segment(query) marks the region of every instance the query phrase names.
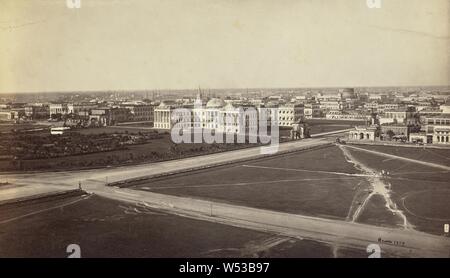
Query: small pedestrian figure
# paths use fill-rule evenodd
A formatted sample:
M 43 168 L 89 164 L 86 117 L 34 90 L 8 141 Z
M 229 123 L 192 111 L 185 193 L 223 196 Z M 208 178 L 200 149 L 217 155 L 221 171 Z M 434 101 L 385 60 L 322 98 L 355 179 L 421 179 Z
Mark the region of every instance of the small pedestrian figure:
M 82 190 L 81 182 L 79 180 L 79 190 Z

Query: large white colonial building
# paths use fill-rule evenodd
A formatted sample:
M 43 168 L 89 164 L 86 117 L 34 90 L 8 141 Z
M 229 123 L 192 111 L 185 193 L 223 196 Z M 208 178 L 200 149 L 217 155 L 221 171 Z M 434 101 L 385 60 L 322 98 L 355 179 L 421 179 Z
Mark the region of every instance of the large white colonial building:
M 171 118 L 172 112 L 175 108 L 179 108 L 179 105 L 176 105 L 175 102 L 169 101 L 162 101 L 158 106 L 154 108 L 154 127 L 158 129 L 171 129 L 174 123 Z
M 174 103 L 162 102 L 154 111 L 154 127 L 158 129 L 171 129 L 175 123 L 183 122 L 183 128 L 199 128 L 213 130 L 222 133 L 238 133 L 247 132 L 251 130 L 257 131 L 261 120 L 264 119 L 266 126 L 270 126 L 276 118 L 277 120 L 277 125 L 283 127 L 292 127 L 304 117 L 304 108 L 303 104 L 289 104 L 277 106 L 261 107 L 256 107 L 252 105 L 243 105 L 230 102 L 226 103 L 223 99 L 213 98 L 204 105 L 197 99 L 194 105 L 186 106 L 179 106 Z M 266 116 L 263 119 L 263 110 Z M 275 111 L 277 115 L 275 118 Z
M 64 115 L 68 113 L 68 109 L 67 104 L 59 103 L 52 103 L 50 104 L 49 105 L 49 112 L 50 116 L 55 115 L 59 115 L 57 114 Z
M 170 129 L 176 124 L 182 125 L 183 129 L 199 128 L 213 130 L 222 133 L 238 133 L 247 131 L 250 126 L 257 128 L 258 120 L 258 111 L 254 106 L 234 107 L 232 103 L 225 103 L 222 99 L 213 98 L 204 105 L 198 100 L 193 106 L 179 106 L 174 103 L 162 102 L 154 111 L 154 127 L 160 129 Z

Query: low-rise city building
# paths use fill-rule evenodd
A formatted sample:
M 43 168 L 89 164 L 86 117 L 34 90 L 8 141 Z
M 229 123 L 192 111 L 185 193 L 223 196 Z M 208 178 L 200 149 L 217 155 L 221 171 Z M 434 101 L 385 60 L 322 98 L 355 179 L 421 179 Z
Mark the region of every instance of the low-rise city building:
M 89 118 L 89 120 L 93 126 L 109 126 L 124 122 L 129 121 L 130 117 L 130 111 L 125 108 L 114 107 L 116 108 L 108 107 L 103 108 L 98 108 L 92 109 Z
M 442 113 L 446 114 L 450 114 L 450 105 L 448 104 L 442 104 L 444 105 L 440 105 L 440 107 L 439 107 Z
M 322 115 L 319 103 L 306 103 L 304 106 L 304 117 L 307 119 L 320 118 Z
M 18 114 L 16 112 L 8 110 L 4 111 L 0 111 L 0 121 L 10 121 L 14 120 L 18 118 Z
M 25 106 L 25 110 L 24 112 L 26 117 L 33 119 L 47 119 L 50 115 L 50 110 L 48 105 L 46 104 L 30 104 Z
M 51 118 L 54 115 L 64 115 L 68 113 L 68 108 L 67 104 L 63 103 L 50 103 L 49 106 L 49 114 Z
M 404 124 L 391 123 L 389 124 L 385 124 L 381 125 L 381 128 L 380 139 L 385 141 L 398 140 L 407 141 L 412 127 Z
M 324 101 L 320 101 L 320 109 L 323 111 L 341 111 L 343 108 L 343 104 L 341 100 L 328 100 Z
M 409 142 L 412 143 L 420 143 L 425 144 L 430 143 L 432 143 L 428 141 L 426 132 L 420 131 L 422 132 L 410 133 L 409 136 Z
M 377 126 L 356 126 L 355 129 L 350 131 L 348 135 L 348 139 L 351 141 L 375 141 L 378 136 L 379 138 L 379 130 Z
M 89 115 L 92 109 L 94 109 L 98 107 L 97 103 L 70 103 L 68 104 L 67 105 L 67 114 L 70 114 L 86 118 L 90 116 Z
M 133 102 L 131 103 L 124 103 L 120 104 L 120 108 L 125 108 L 129 110 L 131 116 L 130 121 L 145 121 L 154 122 L 154 105 L 149 104 L 141 102 Z
M 425 116 L 425 123 L 422 127 L 422 129 L 427 135 L 427 141 L 436 144 L 449 144 L 448 140 L 449 136 L 450 128 L 450 114 L 441 114 L 439 115 Z
M 450 145 L 450 139 L 449 141 L 450 133 L 450 125 L 446 125 L 448 126 L 438 126 L 434 128 L 433 133 L 433 143 L 436 144 L 441 144 Z
M 354 111 L 348 111 L 350 112 L 342 111 L 330 111 L 326 113 L 326 119 L 335 120 L 368 120 L 370 119 L 370 115 L 368 115 Z
M 416 124 L 418 120 L 415 116 L 416 112 L 415 113 L 414 109 L 408 108 L 399 108 L 401 109 L 387 110 L 382 114 L 379 117 L 379 121 L 381 125 L 385 124 L 394 123 L 401 123 L 409 125 L 410 124 Z
M 282 105 L 277 108 L 278 112 L 278 125 L 281 127 L 291 127 L 296 123 L 303 119 L 304 115 L 304 106 L 300 104 L 289 104 L 285 105 Z

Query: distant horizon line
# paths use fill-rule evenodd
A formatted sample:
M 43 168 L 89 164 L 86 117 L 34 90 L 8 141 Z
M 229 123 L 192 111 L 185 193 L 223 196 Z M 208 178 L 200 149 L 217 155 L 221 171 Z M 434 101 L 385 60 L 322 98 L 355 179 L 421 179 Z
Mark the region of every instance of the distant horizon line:
M 318 87 L 320 86 L 298 87 L 243 87 L 217 88 L 203 87 L 199 86 L 198 88 L 170 89 L 170 88 L 159 89 L 155 88 L 151 89 L 110 89 L 88 90 L 81 90 L 45 91 L 31 91 L 9 92 L 0 92 L 0 95 L 17 94 L 23 94 L 52 93 L 90 93 L 113 92 L 129 92 L 164 91 L 189 91 L 208 90 L 264 90 L 279 89 L 283 90 L 296 89 L 325 89 L 362 88 L 426 88 L 443 88 L 450 89 L 450 84 L 448 85 L 413 85 L 391 86 L 326 86 Z

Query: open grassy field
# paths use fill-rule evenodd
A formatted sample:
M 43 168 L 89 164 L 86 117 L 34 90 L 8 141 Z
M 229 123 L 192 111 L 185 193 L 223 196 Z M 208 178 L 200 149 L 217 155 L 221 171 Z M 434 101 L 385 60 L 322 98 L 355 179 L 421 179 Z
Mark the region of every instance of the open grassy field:
M 239 163 L 202 171 L 197 171 L 186 174 L 181 174 L 146 182 L 135 186 L 136 189 L 154 191 L 154 192 L 207 199 L 253 207 L 306 215 L 318 216 L 337 219 L 345 219 L 348 214 L 358 187 L 364 185 L 364 178 L 354 175 L 357 171 L 353 166 L 345 160 L 341 151 L 336 147 L 328 147 L 323 149 L 310 150 L 243 163 Z
M 386 170 L 390 174 L 384 179 L 391 187 L 391 196 L 400 210 L 404 212 L 409 222 L 418 230 L 440 235 L 444 233 L 443 225 L 450 222 L 450 173 L 444 170 L 391 158 L 386 158 L 372 154 L 357 150 L 350 149 L 350 151 L 357 160 L 378 171 Z M 399 155 L 408 152 L 410 153 L 401 156 L 425 160 L 420 154 L 421 150 L 405 148 L 394 153 Z M 381 219 L 384 212 L 380 211 L 377 212 L 373 211 L 360 219 L 364 222 L 369 222 L 380 221 L 373 218 Z M 442 155 L 437 149 L 432 152 L 426 152 L 427 157 L 427 161 L 438 162 L 442 160 Z M 373 146 L 365 146 L 366 149 L 382 151 L 388 153 L 393 151 L 392 147 Z
M 307 119 L 306 121 L 308 124 L 310 128 L 310 132 L 311 134 L 315 134 L 334 131 L 339 130 L 352 128 L 352 127 L 363 124 L 365 122 L 363 121 L 339 120 L 317 119 Z
M 140 206 L 110 200 L 95 196 L 73 196 L 62 199 L 46 200 L 29 202 L 18 205 L 0 206 L 0 257 L 67 257 L 66 246 L 74 243 L 80 245 L 82 257 L 251 257 L 333 257 L 333 247 L 326 244 L 296 239 L 219 224 L 180 217 L 163 213 Z M 367 257 L 365 250 L 339 249 L 336 254 L 343 257 Z
M 347 129 L 351 128 L 351 125 L 339 124 L 331 124 L 329 125 L 318 125 L 310 126 L 310 134 L 312 135 L 316 134 L 329 132 L 336 131 L 340 130 Z
M 329 132 L 348 129 L 352 127 L 354 125 L 343 123 L 338 123 L 330 123 L 318 124 L 310 125 L 309 127 L 310 131 L 310 135 L 312 135 Z M 289 128 L 280 128 L 279 133 L 280 137 L 282 138 L 286 137 L 290 137 L 290 133 L 291 129 Z
M 378 226 L 393 227 L 400 228 L 402 224 L 402 220 L 399 216 L 394 214 L 387 209 L 385 201 L 379 194 L 372 196 L 367 205 L 362 212 L 358 219 L 358 222 L 363 223 L 370 224 Z
M 450 166 L 450 149 L 442 149 L 422 147 L 412 147 L 390 146 L 364 145 L 358 145 L 358 147 L 370 150 L 378 151 L 391 154 L 413 159 L 435 163 Z
M 450 222 L 450 172 L 410 162 L 389 158 L 351 149 L 348 150 L 356 160 L 368 167 L 377 174 L 384 170 L 390 174 L 380 179 L 386 186 L 389 197 L 393 203 L 393 209 L 399 209 L 401 214 L 389 210 L 382 195 L 374 194 L 362 207 L 362 203 L 373 189 L 370 190 L 371 174 L 363 172 L 346 159 L 342 151 L 337 147 L 327 147 L 327 148 L 305 151 L 219 167 L 205 171 L 196 171 L 153 180 L 134 185 L 136 189 L 180 196 L 185 196 L 272 210 L 349 221 L 358 208 L 363 207 L 355 221 L 375 225 L 401 228 L 404 223 L 402 212 L 411 226 L 417 230 L 437 234 L 443 234 L 443 225 Z M 429 152 L 431 162 L 441 158 L 439 153 L 435 159 Z

